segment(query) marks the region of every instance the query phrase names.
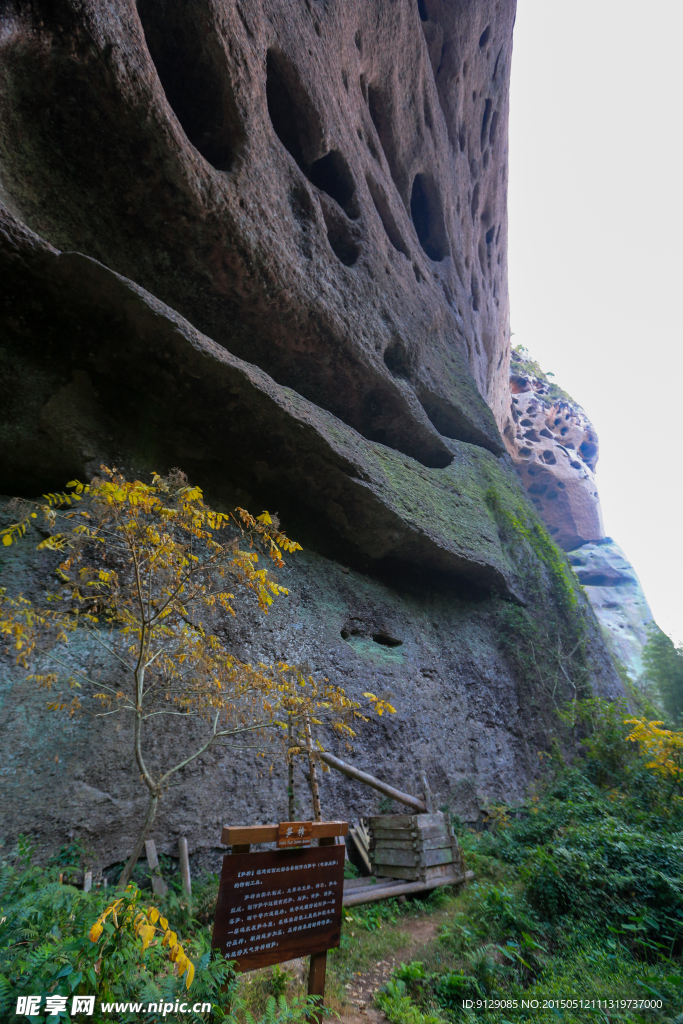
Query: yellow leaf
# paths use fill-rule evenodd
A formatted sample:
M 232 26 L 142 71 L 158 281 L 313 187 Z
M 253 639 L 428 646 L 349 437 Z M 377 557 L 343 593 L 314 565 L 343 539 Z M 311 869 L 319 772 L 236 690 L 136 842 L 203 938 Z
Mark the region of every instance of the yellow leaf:
M 193 963 L 189 961 L 187 966 L 186 977 L 185 981 L 186 987 L 189 990 L 194 978 L 195 970 Z
M 257 517 L 257 521 L 261 522 L 267 525 L 272 525 L 272 519 L 270 515 L 266 510 L 261 515 Z
M 147 916 L 152 924 L 156 924 L 157 920 L 158 920 L 160 915 L 158 910 L 154 907 L 150 907 L 147 912 Z
M 139 930 L 138 934 L 142 941 L 142 951 L 144 952 L 153 938 L 155 933 L 155 928 L 151 925 L 143 925 Z
M 2 539 L 3 543 L 3 545 L 8 546 L 12 545 L 12 538 L 10 534 L 5 534 Z
M 168 925 L 168 921 L 164 916 L 159 916 L 159 927 L 164 930 L 164 932 L 168 931 L 169 927 Z
M 90 941 L 94 943 L 98 941 L 103 932 L 103 926 L 99 918 L 95 923 L 90 930 L 89 935 Z

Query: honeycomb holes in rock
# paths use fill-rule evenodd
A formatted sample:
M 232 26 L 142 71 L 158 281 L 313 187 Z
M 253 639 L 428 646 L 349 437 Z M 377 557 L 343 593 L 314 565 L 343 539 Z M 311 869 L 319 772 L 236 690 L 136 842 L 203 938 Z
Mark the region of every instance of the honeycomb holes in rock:
M 289 58 L 278 50 L 270 49 L 266 58 L 266 96 L 268 111 L 273 129 L 279 140 L 311 183 L 336 203 L 340 210 L 339 216 L 325 204 L 321 203 L 329 243 L 336 256 L 344 265 L 351 266 L 356 262 L 360 253 L 360 246 L 342 212 L 349 218 L 357 219 L 360 215 L 355 183 L 348 163 L 340 150 L 331 150 L 319 157 L 324 145 L 324 134 L 321 119 L 301 80 L 297 68 Z
M 218 35 L 206 29 L 206 23 L 198 17 L 197 5 L 189 5 L 186 0 L 167 0 L 162 6 L 153 0 L 138 0 L 137 8 L 148 49 L 168 102 L 192 146 L 217 170 L 228 171 L 246 137 L 232 90 L 227 59 Z M 203 0 L 199 5 L 210 10 Z
M 381 646 L 392 648 L 402 646 L 403 641 L 390 635 L 384 631 L 372 633 L 371 637 L 374 642 Z M 359 636 L 363 636 L 360 630 L 350 630 L 343 628 L 340 633 L 341 637 L 346 641 L 351 637 Z

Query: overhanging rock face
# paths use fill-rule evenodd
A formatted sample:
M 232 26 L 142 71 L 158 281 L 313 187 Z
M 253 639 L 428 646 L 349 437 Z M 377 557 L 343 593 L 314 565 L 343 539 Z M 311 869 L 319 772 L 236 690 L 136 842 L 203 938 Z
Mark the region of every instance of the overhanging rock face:
M 480 446 L 448 440 L 450 464 L 442 469 L 426 469 L 420 462 L 364 437 L 342 421 L 202 335 L 182 317 L 137 286 L 93 260 L 76 253 L 59 254 L 0 210 L 0 259 L 7 304 L 2 341 L 4 367 L 0 424 L 1 463 L 6 490 L 29 492 L 48 485 L 62 486 L 67 475 L 90 476 L 103 460 L 148 469 L 179 460 L 227 501 L 238 483 L 253 495 L 272 495 L 294 507 L 304 505 L 324 522 L 329 541 L 364 562 L 396 561 L 447 574 L 510 598 L 517 598 L 517 574 L 504 550 L 484 496 L 492 485 L 515 494 L 514 472 Z
M 281 575 L 290 593 L 265 619 L 255 612 L 219 625 L 224 641 L 245 660 L 300 663 L 356 695 L 370 690 L 397 705 L 397 715 L 372 723 L 358 740 L 353 763 L 414 793 L 424 770 L 439 801 L 472 821 L 488 799 L 519 799 L 557 725 L 553 712 L 564 680 L 612 697 L 621 687 L 582 591 L 536 520 L 500 439 L 509 410 L 506 256 L 507 103 L 514 1 L 502 0 L 138 0 L 16 0 L 0 8 L 0 493 L 33 495 L 95 473 L 103 460 L 135 473 L 181 466 L 216 505 L 278 511 L 288 533 L 307 548 Z M 37 834 L 45 851 L 81 835 L 102 865 L 128 855 L 140 807 L 125 725 L 117 733 L 104 722 L 46 720 L 43 694 L 23 686 L 6 660 L 0 661 L 0 706 L 7 772 L 0 835 Z M 171 853 L 178 833 L 193 837 L 193 852 L 208 865 L 223 823 L 281 819 L 287 815 L 282 765 L 258 780 L 250 757 L 218 751 L 189 768 L 163 802 L 156 836 L 159 849 Z M 29 542 L 3 552 L 0 586 L 42 595 L 55 566 Z M 330 818 L 377 812 L 376 797 L 325 777 L 322 795 Z M 188 741 L 160 721 L 148 730 L 152 759 Z M 299 815 L 310 816 L 304 781 L 298 779 Z
M 446 437 L 471 442 L 498 454 L 503 448 L 486 398 L 504 422 L 508 349 L 506 258 L 507 97 L 514 2 L 442 3 L 438 0 L 323 2 L 196 0 L 42 0 L 5 7 L 0 35 L 0 197 L 19 218 L 58 249 L 81 251 L 129 278 L 183 314 L 203 333 L 363 433 L 434 468 L 452 460 Z

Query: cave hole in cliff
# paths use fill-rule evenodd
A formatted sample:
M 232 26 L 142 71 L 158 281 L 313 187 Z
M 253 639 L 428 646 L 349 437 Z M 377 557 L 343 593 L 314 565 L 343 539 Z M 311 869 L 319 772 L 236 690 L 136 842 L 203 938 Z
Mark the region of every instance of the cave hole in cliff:
M 383 356 L 385 364 L 393 376 L 407 381 L 411 381 L 413 374 L 413 367 L 411 358 L 403 342 L 400 338 L 393 338 L 385 350 Z
M 332 197 L 347 214 L 351 218 L 356 219 L 361 215 L 356 194 L 355 183 L 349 165 L 340 151 L 332 150 L 323 157 L 313 162 L 308 170 L 307 175 L 312 183 Z
M 423 22 L 428 21 L 429 17 L 426 7 L 426 3 L 425 0 L 417 0 L 417 5 L 420 18 Z
M 479 47 L 483 49 L 489 41 L 491 34 L 491 27 L 489 24 L 484 30 L 481 35 L 479 41 Z
M 395 249 L 409 259 L 410 253 L 407 245 L 398 227 L 388 199 L 384 191 L 371 176 L 367 174 L 366 182 L 376 210 L 389 240 Z
M 228 171 L 246 137 L 235 100 L 229 75 L 229 65 L 217 33 L 206 26 L 212 23 L 211 7 L 208 0 L 198 0 L 192 5 L 183 0 L 138 0 L 137 8 L 149 52 L 169 104 L 193 147 L 217 170 Z
M 414 179 L 411 192 L 410 207 L 413 223 L 422 249 L 431 260 L 441 262 L 450 253 L 447 237 L 442 202 L 434 181 L 425 174 L 417 174 Z
M 383 631 L 372 634 L 372 640 L 379 645 L 391 648 L 400 646 L 404 643 L 402 640 L 398 639 Z
M 543 451 L 543 460 L 548 464 L 556 464 L 557 460 L 554 454 L 548 450 Z

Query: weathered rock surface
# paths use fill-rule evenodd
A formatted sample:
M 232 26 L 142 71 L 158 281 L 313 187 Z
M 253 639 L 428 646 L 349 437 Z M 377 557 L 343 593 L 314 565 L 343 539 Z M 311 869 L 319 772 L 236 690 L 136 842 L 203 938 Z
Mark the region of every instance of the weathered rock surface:
M 276 510 L 307 552 L 282 574 L 291 594 L 266 620 L 250 614 L 222 630 L 242 658 L 304 662 L 354 695 L 369 689 L 398 705 L 398 715 L 373 725 L 357 745 L 354 762 L 414 792 L 423 769 L 441 801 L 471 821 L 486 798 L 519 798 L 555 730 L 553 686 L 525 670 L 524 647 L 537 635 L 552 652 L 566 635 L 585 638 L 586 660 L 561 668 L 611 697 L 622 689 L 589 606 L 579 588 L 573 604 L 558 583 L 563 567 L 547 550 L 498 432 L 509 416 L 506 251 L 507 100 L 513 1 L 338 0 L 235 0 L 20 0 L 0 7 L 0 491 L 30 495 L 92 473 L 104 459 L 135 473 L 180 465 L 216 504 Z M 130 847 L 140 800 L 126 736 L 101 722 L 46 719 L 43 699 L 2 662 L 3 803 L 0 836 L 32 832 L 48 850 L 80 833 L 100 863 L 118 860 Z M 186 833 L 197 856 L 210 859 L 223 822 L 274 820 L 286 813 L 281 770 L 255 780 L 254 764 L 217 751 L 191 767 L 166 798 L 156 835 L 167 853 L 175 836 Z M 2 585 L 40 595 L 54 566 L 28 544 L 3 552 Z M 377 795 L 325 775 L 325 813 L 352 817 L 378 807 Z M 160 722 L 152 736 L 154 750 L 185 742 Z
M 604 532 L 595 475 L 598 453 L 598 437 L 582 408 L 566 397 L 556 396 L 548 382 L 529 370 L 517 353 L 513 351 L 510 371 L 511 421 L 505 430 L 504 436 L 518 474 L 539 515 L 557 544 L 568 551 L 586 542 L 603 538 Z
M 58 249 L 83 252 L 134 281 L 177 310 L 212 339 L 360 431 L 433 467 L 451 462 L 447 437 L 472 442 L 499 454 L 503 448 L 486 397 L 502 422 L 507 410 L 505 372 L 508 355 L 506 252 L 507 106 L 514 0 L 447 3 L 435 0 L 316 2 L 197 0 L 39 0 L 2 6 L 0 38 L 0 199 L 25 223 Z
M 643 649 L 649 638 L 649 626 L 653 621 L 653 616 L 635 570 L 620 547 L 609 536 L 597 541 L 586 543 L 576 550 L 569 552 L 568 559 L 585 590 L 612 651 L 627 671 L 633 682 L 637 683 L 644 672 Z
M 237 485 L 255 501 L 276 495 L 281 511 L 311 528 L 322 522 L 328 543 L 364 564 L 393 561 L 452 576 L 513 598 L 523 585 L 503 546 L 484 495 L 491 485 L 514 494 L 517 486 L 510 468 L 482 447 L 448 439 L 450 466 L 434 470 L 377 442 L 371 442 L 343 422 L 197 332 L 186 320 L 137 286 L 90 259 L 76 253 L 59 254 L 0 210 L 0 264 L 5 286 L 0 428 L 0 468 L 15 491 L 62 486 L 68 476 L 90 477 L 103 461 L 147 470 L 179 460 L 221 500 L 230 500 Z

